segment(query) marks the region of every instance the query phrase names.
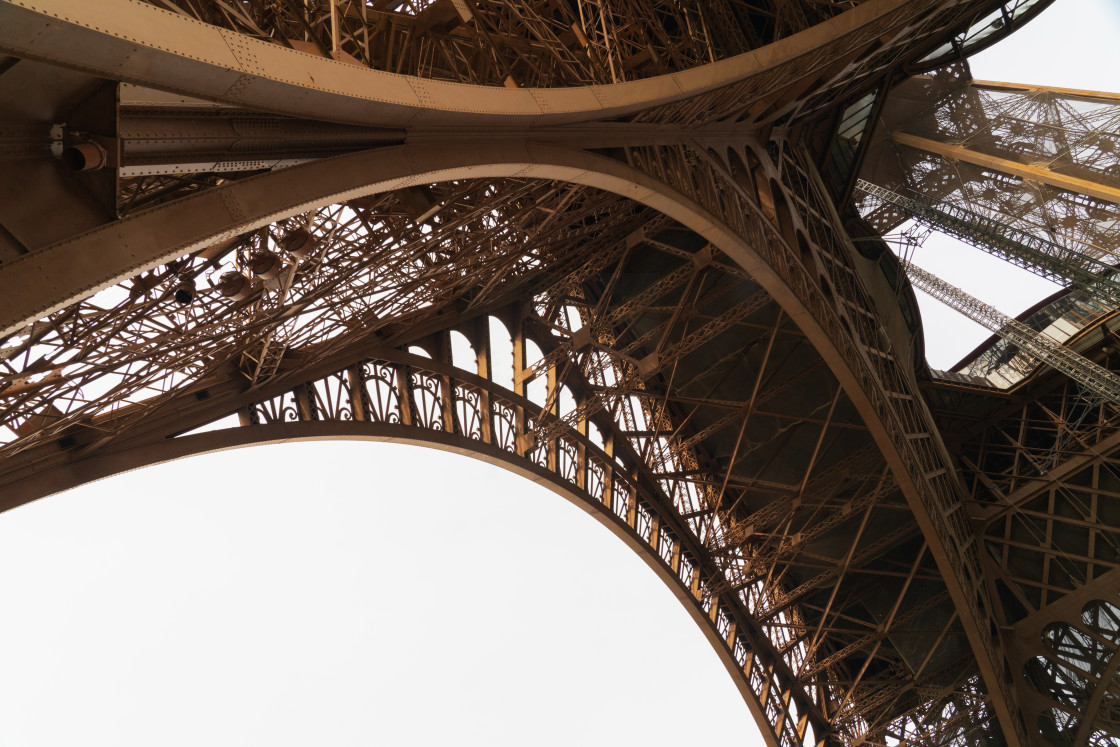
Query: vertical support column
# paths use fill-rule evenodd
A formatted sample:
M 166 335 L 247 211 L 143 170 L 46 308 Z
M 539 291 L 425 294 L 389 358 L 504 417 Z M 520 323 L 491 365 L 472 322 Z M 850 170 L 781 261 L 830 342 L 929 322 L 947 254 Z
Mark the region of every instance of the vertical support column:
M 338 60 L 341 47 L 339 15 L 337 4 L 339 0 L 328 0 L 330 8 L 331 34 L 332 40 L 332 58 Z
M 367 3 L 359 3 L 359 6 L 362 19 L 363 46 L 365 54 L 364 60 L 370 61 L 369 34 L 369 29 L 367 11 Z
M 638 499 L 636 486 L 637 484 L 637 468 L 630 470 L 628 474 L 630 487 L 627 492 L 628 507 L 627 520 L 628 525 L 637 532 L 638 526 Z
M 407 366 L 403 365 L 395 365 L 394 367 L 398 390 L 399 398 L 401 421 L 403 425 L 408 426 L 414 425 L 414 417 L 410 378 L 410 374 Z
M 708 617 L 713 624 L 716 624 L 718 620 L 719 610 L 719 601 L 720 597 L 717 595 L 713 595 L 710 599 L 710 608 L 708 611 Z
M 527 358 L 526 343 L 524 331 L 524 319 L 523 306 L 518 306 L 511 314 L 508 326 L 512 337 L 514 374 L 513 379 L 514 393 L 523 398 L 526 397 L 526 368 Z M 534 446 L 533 437 L 528 430 L 524 408 L 518 404 L 515 408 L 516 453 L 520 456 L 529 456 Z
M 361 372 L 361 363 L 346 369 L 347 379 L 349 386 L 349 399 L 355 421 L 366 422 L 369 418 L 369 409 L 364 387 L 364 382 Z
M 550 364 L 547 369 L 546 378 L 546 403 L 550 404 L 547 410 L 549 415 L 559 416 L 559 401 L 558 374 L 556 364 Z M 551 437 L 546 445 L 548 454 L 547 459 L 548 470 L 555 472 L 559 472 L 559 453 L 558 436 Z
M 632 529 L 637 530 L 637 498 L 634 489 L 628 488 L 626 492 L 627 498 L 627 507 L 626 522 Z
M 586 446 L 581 440 L 577 445 L 577 484 L 580 489 L 586 492 L 588 484 L 587 476 L 588 470 L 588 463 Z M 576 428 L 579 434 L 586 437 L 589 431 L 587 418 L 583 411 L 579 409 L 582 402 L 576 401 L 577 412 L 581 413 L 576 423 Z M 584 392 L 583 397 L 588 396 Z
M 443 431 L 449 433 L 457 433 L 462 430 L 455 426 L 454 395 L 454 387 L 451 378 L 441 373 L 438 377 L 440 383 L 441 417 Z M 454 366 L 450 334 L 450 330 L 442 330 L 437 336 L 436 346 L 437 350 L 437 360 L 449 366 Z
M 478 376 L 492 382 L 492 355 L 489 330 L 489 317 L 481 316 L 474 321 L 474 334 L 468 336 L 474 344 L 476 355 L 476 365 Z M 479 402 L 482 436 L 483 443 L 493 444 L 493 428 L 492 411 L 489 393 L 485 388 L 479 391 Z
M 613 511 L 613 487 L 615 479 L 614 474 L 618 468 L 617 463 L 614 458 L 614 438 L 613 431 L 608 431 L 604 440 L 604 450 L 608 458 L 604 476 L 604 492 L 601 500 L 608 511 Z
M 293 391 L 301 419 L 305 421 L 314 421 L 318 420 L 318 414 L 317 409 L 313 400 L 313 390 L 310 382 L 296 386 Z
M 780 740 L 785 731 L 786 723 L 790 719 L 789 704 L 792 693 L 787 687 L 780 693 L 778 701 L 781 707 L 780 714 L 775 727 L 775 731 Z
M 802 744 L 804 744 L 806 733 L 808 726 L 808 714 L 801 714 L 795 727 L 795 730 L 798 737 L 798 741 Z
M 763 668 L 762 686 L 759 692 L 759 704 L 765 709 L 768 698 L 773 676 L 773 666 L 768 666 Z M 778 734 L 777 729 L 774 734 Z

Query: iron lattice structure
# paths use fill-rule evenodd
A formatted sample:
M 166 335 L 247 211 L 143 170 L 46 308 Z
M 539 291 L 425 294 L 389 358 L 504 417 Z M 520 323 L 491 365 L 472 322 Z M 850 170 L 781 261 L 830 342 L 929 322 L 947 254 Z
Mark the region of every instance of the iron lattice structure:
M 1114 211 L 1120 195 L 1114 184 L 1120 168 L 1120 97 L 1115 94 L 971 80 L 966 68 L 960 65 L 951 73 L 915 78 L 903 84 L 885 111 L 872 148 L 877 160 L 868 180 L 904 194 L 909 190 L 978 213 L 997 217 L 1002 224 L 1114 265 L 1120 231 Z M 900 211 L 879 207 L 868 216 L 877 229 L 886 232 L 904 220 Z
M 1035 366 L 1043 362 L 1064 374 L 1083 387 L 1088 395 L 1116 404 L 1120 404 L 1120 377 L 1058 342 L 1044 332 L 1038 332 L 913 264 L 907 263 L 906 274 L 915 287 L 993 331 L 1033 360 Z
M 1007 636 L 1013 671 L 1022 674 L 1021 695 L 1025 715 L 1044 740 L 1058 744 L 1108 743 L 1116 739 L 1120 689 L 1112 647 L 1116 645 L 1118 535 L 1108 486 L 1112 477 L 1109 393 L 1069 367 L 1084 354 L 1111 370 L 1116 350 L 1112 327 L 1120 192 L 1120 99 L 1117 94 L 973 80 L 965 63 L 908 80 L 897 87 L 865 132 L 870 141 L 862 176 L 868 180 L 858 194 L 861 214 L 882 234 L 912 217 L 1034 272 L 1072 286 L 1012 321 L 982 305 L 969 311 L 974 318 L 984 317 L 996 336 L 950 372 L 934 372 L 926 395 L 946 443 L 951 443 L 974 501 L 973 520 L 986 551 L 983 561 Z M 1055 369 L 1069 368 L 1070 382 L 1040 381 L 1038 341 L 1071 362 L 1049 361 Z M 926 277 L 917 284 L 959 308 L 963 295 L 935 278 Z
M 6 509 L 125 469 L 229 446 L 326 437 L 393 439 L 460 451 L 547 482 L 610 526 L 674 588 L 736 680 L 768 745 L 1100 744 L 1116 738 L 1116 506 L 1108 470 L 1115 412 L 1047 371 L 1020 375 L 1011 394 L 976 376 L 928 373 L 916 307 L 901 267 L 849 202 L 859 165 L 885 141 L 875 133 L 900 78 L 963 58 L 1039 13 L 1046 1 L 902 0 L 675 3 L 631 0 L 267 2 L 21 0 L 0 6 L 0 153 L 11 165 L 0 179 L 0 507 Z M 1107 367 L 1106 308 L 1074 342 Z M 898 160 L 912 184 L 926 171 Z M 950 105 L 923 87 L 928 106 Z M 1071 550 L 1068 533 L 1090 538 Z M 1092 182 L 1116 184 L 1104 170 Z
M 861 192 L 885 204 L 932 230 L 936 230 L 1057 283 L 1076 286 L 1104 304 L 1113 306 L 1120 303 L 1120 286 L 1112 277 L 1112 266 L 1085 252 L 1082 246 L 1067 247 L 1011 227 L 993 219 L 991 214 L 983 216 L 951 204 L 934 201 L 924 195 L 922 199 L 904 196 L 858 179 L 855 187 Z

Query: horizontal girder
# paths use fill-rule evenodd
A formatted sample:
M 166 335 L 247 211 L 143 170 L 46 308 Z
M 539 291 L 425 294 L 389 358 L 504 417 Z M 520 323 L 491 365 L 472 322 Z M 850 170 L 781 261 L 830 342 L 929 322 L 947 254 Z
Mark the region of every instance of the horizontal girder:
M 863 178 L 902 194 L 911 190 L 970 211 L 1097 258 L 1108 258 L 1115 249 L 1119 230 L 1112 219 L 1120 202 L 1120 133 L 1120 105 L 1115 94 L 969 80 L 967 75 L 960 78 L 917 78 L 907 81 L 891 96 L 875 134 Z M 869 220 L 885 231 L 901 222 L 902 216 L 890 209 L 867 206 Z

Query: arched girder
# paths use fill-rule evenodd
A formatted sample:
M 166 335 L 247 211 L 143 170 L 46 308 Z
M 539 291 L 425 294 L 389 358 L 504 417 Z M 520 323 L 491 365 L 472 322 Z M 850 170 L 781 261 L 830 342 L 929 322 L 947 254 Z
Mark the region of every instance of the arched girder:
M 0 50 L 15 56 L 237 106 L 295 116 L 366 125 L 393 126 L 519 124 L 548 124 L 620 117 L 657 107 L 668 107 L 664 115 L 715 120 L 745 111 L 750 104 L 787 91 L 799 79 L 810 85 L 831 69 L 834 76 L 862 53 L 888 39 L 897 44 L 915 21 L 946 3 L 930 0 L 867 0 L 828 21 L 744 54 L 670 74 L 625 83 L 556 89 L 498 88 L 411 77 L 369 69 L 298 51 L 216 27 L 136 0 L 111 0 L 77 5 L 61 0 L 30 0 L 0 4 Z M 968 9 L 985 3 L 960 1 L 950 5 Z M 688 100 L 679 113 L 672 105 Z
M 539 481 L 544 475 L 568 490 L 579 489 L 583 502 L 612 513 L 639 536 L 637 548 L 656 555 L 692 593 L 706 614 L 699 621 L 718 632 L 716 648 L 726 660 L 729 652 L 735 663 L 729 667 L 752 706 L 761 726 L 773 729 L 778 745 L 802 744 L 807 717 L 819 742 L 853 734 L 846 709 L 814 705 L 814 689 L 847 687 L 847 683 L 829 684 L 844 671 L 831 669 L 842 659 L 879 646 L 883 635 L 862 636 L 800 676 L 791 670 L 788 654 L 777 655 L 769 638 L 759 633 L 768 625 L 803 626 L 808 622 L 791 610 L 781 586 L 768 584 L 745 595 L 727 588 L 721 557 L 697 532 L 698 525 L 683 517 L 678 503 L 662 491 L 663 480 L 651 473 L 626 437 L 600 420 L 599 437 L 589 436 L 587 426 L 553 428 L 547 440 L 533 440 L 542 422 L 537 403 L 445 362 L 392 350 L 382 350 L 378 356 L 304 383 L 248 393 L 237 387 L 242 429 L 175 435 L 185 424 L 199 421 L 192 411 L 220 413 L 230 408 L 229 387 L 215 383 L 173 411 L 164 411 L 146 431 L 99 449 L 80 444 L 40 455 L 31 474 L 4 490 L 7 506 L 135 467 L 205 450 L 285 437 L 355 437 L 417 441 L 511 464 Z M 856 705 L 882 689 L 894 694 L 891 701 L 907 690 L 870 676 Z M 900 624 L 930 610 L 936 595 L 898 617 Z M 874 492 L 853 509 L 862 512 L 886 497 Z M 962 706 L 951 697 L 934 709 Z M 839 573 L 861 573 L 858 561 Z M 852 620 L 855 609 L 840 609 L 842 619 Z M 752 519 L 761 530 L 770 526 L 757 514 Z M 925 553 L 919 552 L 911 574 L 912 580 Z M 809 508 L 818 523 L 831 519 Z M 799 540 L 812 545 L 812 537 L 799 531 Z M 480 353 L 479 371 L 489 368 Z M 941 678 L 934 672 L 925 689 Z M 906 625 L 903 634 L 914 635 L 913 625 Z M 485 339 L 471 343 L 485 349 Z
M 639 226 L 625 238 L 666 253 L 656 270 L 679 260 L 695 268 L 665 275 L 651 286 L 661 295 L 634 289 L 633 284 L 617 300 L 623 305 L 640 300 L 640 317 L 626 318 L 623 333 L 602 335 L 622 342 L 611 351 L 624 382 L 613 395 L 628 396 L 648 412 L 638 425 L 612 421 L 630 448 L 643 453 L 632 462 L 657 494 L 658 479 L 691 481 L 713 495 L 739 491 L 789 500 L 793 509 L 779 512 L 773 506 L 784 501 L 739 503 L 724 511 L 718 499 L 681 516 L 687 521 L 728 520 L 729 536 L 709 547 L 715 567 L 726 576 L 713 590 L 748 596 L 756 591 L 771 601 L 755 623 L 781 653 L 768 675 L 830 693 L 819 719 L 849 742 L 938 741 L 978 716 L 990 720 L 995 712 L 1011 745 L 1027 742 L 1009 679 L 1019 674 L 1002 653 L 1006 630 L 996 632 L 999 614 L 983 554 L 985 538 L 972 530 L 955 471 L 913 378 L 913 323 L 901 319 L 889 267 L 865 263 L 848 244 L 832 206 L 819 185 L 812 156 L 791 144 L 813 142 L 818 113 L 871 88 L 871 84 L 936 46 L 962 20 L 1000 5 L 994 0 L 935 2 L 870 0 L 822 25 L 755 51 L 753 64 L 734 68 L 747 56 L 630 83 L 571 89 L 499 90 L 374 72 L 303 54 L 229 31 L 195 24 L 189 34 L 201 44 L 171 51 L 150 46 L 151 34 L 178 45 L 170 26 L 186 28 L 172 13 L 152 24 L 139 23 L 131 39 L 120 36 L 130 14 L 122 13 L 101 26 L 38 15 L 28 7 L 64 7 L 55 0 L 0 3 L 0 49 L 11 49 L 25 61 L 14 61 L 17 76 L 57 66 L 52 72 L 63 78 L 79 70 L 257 108 L 278 106 L 343 122 L 401 124 L 411 145 L 330 161 L 330 166 L 363 164 L 373 174 L 379 156 L 398 159 L 378 172 L 384 180 L 372 188 L 353 173 L 339 175 L 330 191 L 322 183 L 299 184 L 298 177 L 320 172 L 300 169 L 287 178 L 251 180 L 242 190 L 216 188 L 182 203 L 177 226 L 162 222 L 175 213 L 159 209 L 103 228 L 98 241 L 81 243 L 97 231 L 46 246 L 106 219 L 104 215 L 32 233 L 41 240 L 0 237 L 0 283 L 17 290 L 10 319 L 27 321 L 144 268 L 212 243 L 218 235 L 243 242 L 246 225 L 263 229 L 254 247 L 267 247 L 297 223 L 289 218 L 268 237 L 265 223 L 335 200 L 395 189 L 406 195 L 444 179 L 507 177 L 515 187 L 518 179 L 558 179 L 591 184 L 649 204 L 699 233 L 710 242 L 674 244 L 660 230 L 645 235 Z M 152 421 L 136 416 L 140 428 L 98 433 L 77 415 L 63 425 L 74 430 L 41 428 L 55 413 L 39 398 L 22 431 L 33 434 L 6 452 L 19 456 L 4 466 L 25 470 L 11 485 L 31 486 L 48 465 L 72 466 L 144 447 Z M 537 338 L 546 354 L 535 370 L 520 375 L 546 377 L 549 392 L 566 382 L 577 390 L 580 407 L 535 430 L 535 439 L 559 445 L 565 428 L 602 413 L 603 397 L 587 396 L 595 384 L 580 371 L 565 373 L 557 364 L 578 361 L 577 335 L 556 325 L 555 306 L 570 300 L 564 287 L 536 315 L 553 332 Z M 692 373 L 711 358 L 724 365 L 731 356 L 704 348 L 705 355 L 689 355 L 729 330 L 759 370 L 742 377 L 754 386 L 750 399 L 710 401 L 702 406 L 721 411 L 706 420 L 691 421 L 696 393 L 672 389 L 678 362 L 692 360 Z M 269 339 L 245 354 L 259 358 L 246 395 L 243 366 L 231 365 L 218 389 L 166 391 L 144 405 L 165 425 L 174 414 L 205 411 L 207 402 L 192 397 L 278 395 L 268 387 L 312 376 L 304 367 L 270 379 Z M 780 409 L 763 401 L 778 389 L 766 377 L 772 349 L 788 353 L 807 339 L 821 358 L 789 378 L 795 389 L 811 371 L 824 371 L 826 362 L 843 389 L 827 376 L 823 410 Z M 871 432 L 877 473 L 839 513 L 823 469 L 814 474 L 819 454 L 842 478 L 856 468 L 829 451 L 839 428 L 854 429 L 856 440 Z M 951 619 L 939 628 L 940 641 L 966 630 L 976 662 L 925 656 L 894 641 L 891 631 L 928 637 L 930 631 L 914 630 L 913 619 L 951 595 L 962 626 Z M 776 441 L 810 466 L 793 477 L 773 478 L 765 458 L 755 458 L 754 472 L 741 468 L 740 455 L 765 454 L 773 463 L 782 449 L 767 451 L 748 436 L 742 450 L 734 432 L 742 439 L 753 421 L 770 418 Z M 554 137 L 531 124 L 581 122 L 617 115 L 634 121 L 595 124 L 630 128 L 620 142 L 575 142 L 570 133 L 542 146 L 526 140 Z M 929 546 L 892 552 L 919 535 L 907 524 L 894 533 L 864 532 L 876 511 L 881 516 L 903 505 L 878 461 L 881 449 Z M 141 300 L 117 318 L 148 330 L 165 321 L 143 317 L 157 305 L 151 287 L 165 287 L 183 265 L 174 260 L 161 273 L 134 277 L 132 288 Z M 685 301 L 699 297 L 708 268 L 720 263 L 748 269 L 721 288 L 742 293 L 736 304 L 699 310 Z M 0 398 L 50 390 L 64 366 L 19 370 L 22 376 L 0 381 Z M 101 317 L 87 307 L 90 317 L 57 315 L 33 324 L 4 352 L 29 355 L 35 339 L 55 320 L 83 335 L 82 322 Z M 670 427 L 687 458 L 670 473 L 656 458 L 663 428 Z M 450 252 L 430 251 L 425 270 L 443 279 L 481 266 L 448 260 Z M 875 625 L 859 616 L 860 597 L 871 598 L 884 584 L 903 591 L 879 607 Z M 460 320 L 485 312 L 472 291 L 453 278 L 462 306 L 441 308 Z M 320 328 L 325 343 L 337 335 L 350 340 L 372 316 L 339 317 L 337 329 Z M 569 142 L 586 148 L 615 148 L 612 157 L 538 158 L 542 152 L 564 153 Z M 959 677 L 921 679 L 933 667 L 968 667 L 983 674 L 962 685 Z M 23 153 L 38 152 L 40 173 L 58 166 L 45 154 L 45 126 L 36 142 L 17 142 Z M 851 530 L 842 552 L 827 546 L 838 521 Z M 453 321 L 428 318 L 421 324 L 430 335 L 445 334 Z M 521 204 L 502 214 L 513 231 L 523 231 Z M 464 133 L 456 146 L 440 142 L 439 126 Z M 766 710 L 772 681 L 754 688 L 758 705 Z M 788 742 L 784 711 L 766 714 Z M 523 283 L 519 301 L 530 306 L 542 296 Z M 775 138 L 765 146 L 740 133 L 744 127 Z M 592 303 L 601 288 L 581 287 L 576 302 Z M 918 605 L 904 605 L 911 587 L 928 592 Z M 456 422 L 454 399 L 442 408 L 444 426 Z M 577 234 L 602 214 L 580 212 Z M 425 152 L 470 151 L 470 155 L 427 159 Z M 64 6 L 72 15 L 97 14 L 101 8 Z M 487 272 L 514 256 L 482 259 Z M 640 127 L 660 130 L 658 137 L 631 137 Z M 562 252 L 552 253 L 557 274 L 566 271 Z M 306 388 L 295 408 L 313 411 Z M 404 208 L 420 224 L 429 210 Z M 206 62 L 191 58 L 191 50 L 215 53 Z M 545 207 L 563 214 L 564 200 L 552 200 Z M 127 4 L 146 19 L 156 18 L 139 4 Z M 362 358 L 350 347 L 341 366 Z M 370 91 L 369 80 L 384 80 L 385 88 Z M 744 547 L 755 553 L 749 561 L 736 556 Z M 848 418 L 851 404 L 866 423 Z M 793 316 L 800 330 L 784 324 L 785 314 Z M 943 731 L 921 734 L 934 721 Z M 521 193 L 529 201 L 543 194 L 532 190 Z M 478 285 L 484 296 L 498 281 Z M 775 120 L 794 126 L 770 131 Z M 958 690 L 944 699 L 946 681 Z M 11 71 L 13 62 L 0 61 L 0 70 Z M 589 274 L 609 287 L 615 280 Z M 110 8 L 126 9 L 126 4 L 111 0 Z M 898 684 L 909 671 L 916 681 Z M 603 343 L 594 329 L 589 343 Z M 522 450 L 533 449 L 529 432 Z M 134 401 L 123 395 L 111 405 Z M 800 646 L 812 652 L 799 660 Z
M 282 443 L 342 440 L 405 444 L 444 451 L 475 459 L 516 474 L 544 487 L 587 512 L 621 540 L 650 567 L 680 601 L 713 648 L 755 716 L 759 731 L 767 745 L 779 744 L 756 693 L 752 692 L 751 677 L 767 682 L 766 667 L 754 664 L 755 658 L 729 632 L 728 622 L 735 619 L 734 609 L 704 594 L 706 583 L 690 567 L 672 533 L 664 531 L 655 536 L 648 533 L 650 516 L 642 516 L 636 511 L 615 512 L 614 507 L 550 469 L 504 449 L 459 435 L 400 425 L 345 421 L 311 422 L 303 421 L 232 428 L 179 438 L 114 456 L 71 476 L 83 483 L 106 478 L 130 470 L 223 450 Z M 778 713 L 785 693 L 770 679 L 773 697 L 766 700 Z M 793 729 L 803 729 L 807 724 L 793 714 L 789 715 Z M 640 492 L 632 505 L 646 505 Z
M 240 409 L 241 427 L 163 438 L 82 455 L 61 469 L 40 470 L 5 493 L 3 509 L 129 470 L 203 453 L 251 445 L 305 440 L 348 439 L 409 443 L 449 451 L 485 461 L 541 484 L 587 511 L 616 534 L 650 566 L 684 604 L 718 654 L 748 704 L 768 745 L 790 747 L 825 743 L 830 736 L 823 714 L 806 693 L 790 690 L 797 680 L 757 630 L 738 595 L 729 594 L 718 580 L 722 576 L 705 547 L 642 470 L 620 436 L 609 432 L 603 445 L 576 429 L 562 426 L 548 442 L 532 444 L 534 403 L 484 378 L 417 355 L 388 351 L 385 360 L 369 360 Z M 811 722 L 815 736 L 805 730 Z
M 835 233 L 837 223 L 819 186 L 790 180 L 812 179 L 812 167 L 790 150 L 769 161 L 770 200 L 800 201 L 799 219 L 775 207 L 769 217 L 750 201 L 746 188 L 726 175 L 727 164 L 709 160 L 710 171 L 691 173 L 687 152 L 644 150 L 634 158 L 660 180 L 606 158 L 539 144 L 517 145 L 480 147 L 467 153 L 406 146 L 345 156 L 232 183 L 122 220 L 115 224 L 0 267 L 0 279 L 14 278 L 17 272 L 35 272 L 30 261 L 51 257 L 43 266 L 49 273 L 71 273 L 69 289 L 62 283 L 54 304 L 208 244 L 310 207 L 392 188 L 456 178 L 510 175 L 559 178 L 611 190 L 657 209 L 683 223 L 729 256 L 776 300 L 821 353 L 874 436 L 900 484 L 948 584 L 975 651 L 993 652 L 986 628 L 978 623 L 984 611 L 978 573 L 969 573 L 969 534 L 951 525 L 960 509 L 946 456 L 915 397 L 912 380 L 871 317 L 855 317 L 835 300 L 839 296 L 862 308 L 874 308 L 851 277 L 842 237 L 818 243 Z M 979 660 L 987 682 L 1000 682 L 994 660 Z M 1008 695 L 992 698 L 1001 719 L 1009 718 Z M 12 319 L 32 318 L 42 311 L 8 309 Z M 664 185 L 668 182 L 690 191 L 705 207 Z M 732 191 L 718 192 L 712 180 Z M 808 243 L 808 230 L 819 242 Z

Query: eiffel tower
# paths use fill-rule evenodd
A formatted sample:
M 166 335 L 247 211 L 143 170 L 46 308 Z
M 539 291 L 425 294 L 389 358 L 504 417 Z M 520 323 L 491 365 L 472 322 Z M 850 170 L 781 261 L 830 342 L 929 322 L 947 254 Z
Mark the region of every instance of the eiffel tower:
M 1120 739 L 1120 410 L 1118 404 L 998 335 L 952 372 L 927 367 L 920 318 L 904 267 L 883 239 L 909 216 L 857 189 L 861 180 L 1021 232 L 1109 266 L 1120 229 L 1120 96 L 972 80 L 966 59 L 1041 14 L 1049 0 L 512 0 L 0 0 L 0 511 L 138 466 L 249 444 L 338 437 L 403 441 L 471 455 L 549 485 L 612 528 L 675 591 L 736 681 L 769 747 L 844 745 L 1116 745 Z M 1106 370 L 1118 354 L 1113 306 L 1074 284 L 1018 319 Z

